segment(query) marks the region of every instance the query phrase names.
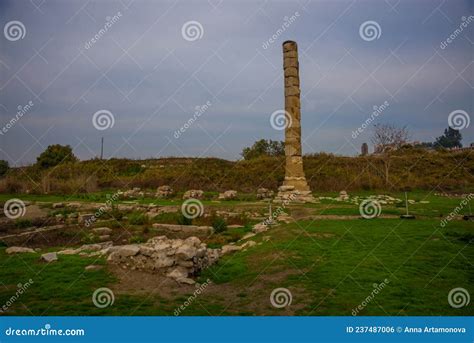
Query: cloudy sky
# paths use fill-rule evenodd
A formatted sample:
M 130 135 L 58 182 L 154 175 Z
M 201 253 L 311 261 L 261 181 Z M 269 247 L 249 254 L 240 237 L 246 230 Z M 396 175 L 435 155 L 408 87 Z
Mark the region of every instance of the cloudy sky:
M 37 155 L 50 144 L 70 144 L 80 159 L 88 159 L 99 155 L 101 136 L 105 141 L 105 157 L 213 156 L 237 160 L 242 148 L 261 138 L 283 140 L 283 132 L 271 126 L 271 114 L 284 106 L 281 44 L 286 40 L 296 40 L 299 48 L 302 108 L 303 153 L 324 151 L 345 155 L 357 155 L 363 142 L 370 142 L 371 128 L 364 129 L 354 140 L 352 133 L 371 117 L 374 123 L 391 123 L 409 128 L 413 140 L 432 141 L 447 127 L 449 114 L 458 110 L 457 115 L 469 120 L 473 112 L 473 54 L 474 34 L 473 1 L 430 1 L 225 1 L 144 1 L 140 0 L 100 1 L 1 0 L 0 5 L 0 23 L 4 29 L 0 38 L 0 159 L 6 159 L 13 165 L 23 165 L 35 161 Z M 461 130 L 464 146 L 474 142 L 474 120 Z M 373 107 L 388 103 L 378 116 L 372 116 Z M 196 121 L 176 134 L 194 116 Z M 16 115 L 20 105 L 23 115 Z

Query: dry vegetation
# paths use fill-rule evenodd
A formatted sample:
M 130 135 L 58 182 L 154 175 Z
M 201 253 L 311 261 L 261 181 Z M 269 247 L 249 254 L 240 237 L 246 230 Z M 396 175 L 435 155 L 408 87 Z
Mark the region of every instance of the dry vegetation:
M 79 161 L 66 163 L 44 170 L 34 166 L 19 168 L 12 168 L 0 182 L 0 192 L 5 193 L 63 194 L 94 192 L 105 189 L 116 188 L 125 189 L 133 187 L 153 189 L 161 185 L 170 185 L 177 191 L 184 191 L 188 189 L 202 189 L 208 191 L 220 191 L 232 189 L 242 192 L 255 192 L 257 188 L 262 187 L 276 190 L 284 178 L 284 157 L 265 157 L 234 162 L 213 158 L 170 158 L 139 160 L 120 159 Z M 366 190 L 402 190 L 406 188 L 445 191 L 467 191 L 474 188 L 474 155 L 471 150 L 462 152 L 432 151 L 411 148 L 395 151 L 386 156 L 376 155 L 362 157 L 345 157 L 322 153 L 304 156 L 306 176 L 313 190 L 324 191 L 337 191 L 344 189 L 349 191 Z

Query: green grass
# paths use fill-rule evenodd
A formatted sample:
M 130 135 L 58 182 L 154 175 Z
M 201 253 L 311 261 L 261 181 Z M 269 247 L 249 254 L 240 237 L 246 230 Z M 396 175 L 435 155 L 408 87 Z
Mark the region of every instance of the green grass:
M 446 215 L 459 205 L 461 200 L 435 196 L 426 192 L 413 191 L 408 198 L 418 201 L 426 199 L 430 203 L 410 205 L 410 211 L 418 216 L 416 220 L 407 220 L 378 218 L 371 220 L 304 220 L 291 224 L 283 224 L 253 238 L 260 245 L 224 257 L 214 266 L 203 271 L 198 280 L 202 282 L 208 278 L 212 280 L 214 287 L 198 296 L 181 315 L 349 315 L 372 292 L 374 283 L 389 282 L 358 315 L 474 315 L 474 306 L 452 309 L 447 299 L 450 290 L 457 287 L 465 288 L 474 297 L 474 223 L 454 219 L 441 228 L 439 214 Z M 0 305 L 5 303 L 16 291 L 18 282 L 24 283 L 31 278 L 35 282 L 13 305 L 7 314 L 23 315 L 170 315 L 192 294 L 171 290 L 173 295 L 166 298 L 146 293 L 116 292 L 114 305 L 101 310 L 94 306 L 91 299 L 93 291 L 100 287 L 114 288 L 117 281 L 106 269 L 84 273 L 84 267 L 90 264 L 105 264 L 105 261 L 77 256 L 61 256 L 58 262 L 47 265 L 39 261 L 39 254 L 6 255 L 0 247 Z M 314 214 L 359 215 L 358 205 L 325 200 L 321 203 L 290 206 L 289 211 L 309 211 Z M 292 305 L 284 310 L 271 307 L 269 299 L 272 290 L 279 287 L 289 288 L 293 296 Z M 235 241 L 251 230 L 250 224 L 242 228 L 230 229 L 221 234 L 224 242 Z M 405 208 L 395 205 L 382 205 L 382 214 L 401 214 Z M 175 214 L 158 216 L 157 221 L 175 218 Z M 394 193 L 390 196 L 402 198 L 403 193 Z M 133 241 L 141 241 L 139 231 Z M 219 240 L 209 246 L 220 247 Z M 271 236 L 269 241 L 263 241 L 263 236 Z M 359 191 L 360 196 L 371 195 Z M 333 192 L 324 196 L 338 196 Z M 465 207 L 461 213 L 467 213 Z

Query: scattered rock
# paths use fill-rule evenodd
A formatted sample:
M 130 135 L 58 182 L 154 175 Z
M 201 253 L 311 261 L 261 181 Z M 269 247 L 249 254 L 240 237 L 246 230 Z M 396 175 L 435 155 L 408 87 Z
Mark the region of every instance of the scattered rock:
M 256 234 L 267 231 L 269 229 L 268 226 L 262 223 L 261 223 L 254 225 L 254 227 L 252 228 L 252 232 Z
M 64 203 L 53 203 L 52 208 L 54 209 L 63 208 L 65 207 Z
M 55 252 L 49 252 L 51 253 L 46 253 L 41 255 L 41 260 L 42 260 L 48 263 L 53 262 L 58 260 L 57 253 Z
M 204 192 L 201 190 L 189 190 L 185 192 L 183 196 L 183 199 L 191 199 L 189 198 L 198 199 L 202 199 Z
M 101 265 L 89 265 L 85 267 L 85 271 L 95 271 L 103 269 L 103 266 Z
M 111 229 L 107 227 L 98 227 L 100 228 L 96 228 L 92 229 L 93 232 L 97 234 L 104 235 L 110 235 L 108 234 L 112 233 L 112 229 Z
M 266 189 L 268 188 L 259 188 L 257 191 L 257 199 L 269 199 L 273 198 L 274 194 L 275 193 L 271 190 Z
M 99 241 L 103 242 L 111 240 L 110 239 L 110 235 L 101 235 L 98 237 Z
M 257 234 L 253 233 L 250 232 L 248 233 L 241 238 L 241 240 L 245 240 L 253 237 Z
M 240 247 L 243 249 L 249 248 L 255 246 L 257 243 L 255 241 L 251 241 L 251 240 L 246 242 Z
M 168 185 L 164 185 L 157 188 L 157 191 L 155 196 L 158 198 L 166 198 L 170 197 L 174 194 L 174 190 L 169 186 Z
M 218 200 L 231 200 L 236 199 L 237 195 L 237 191 L 233 190 L 229 190 L 222 193 L 220 193 L 218 197 Z
M 35 250 L 34 250 L 30 248 L 24 247 L 20 247 L 14 246 L 6 249 L 5 252 L 8 254 L 25 253 L 35 253 Z
M 222 247 L 221 254 L 224 255 L 230 253 L 237 252 L 235 251 L 239 251 L 243 248 L 241 246 L 233 245 L 225 245 Z
M 343 191 L 340 191 L 339 195 L 339 199 L 342 201 L 346 201 L 349 200 L 349 197 L 346 191 L 345 190 L 341 190 Z
M 192 285 L 196 283 L 193 279 L 189 278 L 180 278 L 175 280 L 178 281 L 176 282 L 187 284 Z
M 209 234 L 213 232 L 213 228 L 210 226 L 204 226 L 188 225 L 166 224 L 158 223 L 154 223 L 152 228 L 162 229 L 177 232 L 185 232 L 189 234 Z

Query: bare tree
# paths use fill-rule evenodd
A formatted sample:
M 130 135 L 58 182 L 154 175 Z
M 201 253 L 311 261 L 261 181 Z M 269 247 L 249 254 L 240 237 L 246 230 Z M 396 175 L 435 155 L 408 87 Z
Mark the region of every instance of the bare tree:
M 389 179 L 391 160 L 389 152 L 392 150 L 395 150 L 399 148 L 404 144 L 406 144 L 409 138 L 409 132 L 406 126 L 401 127 L 397 127 L 392 124 L 375 124 L 374 134 L 371 140 L 374 145 L 374 151 L 377 153 L 381 153 L 385 171 L 385 180 L 386 186 L 389 186 Z
M 375 147 L 375 150 L 382 153 L 390 150 L 397 149 L 408 141 L 409 137 L 409 132 L 406 126 L 401 127 L 397 127 L 392 124 L 375 124 L 374 127 L 374 134 L 371 140 Z

